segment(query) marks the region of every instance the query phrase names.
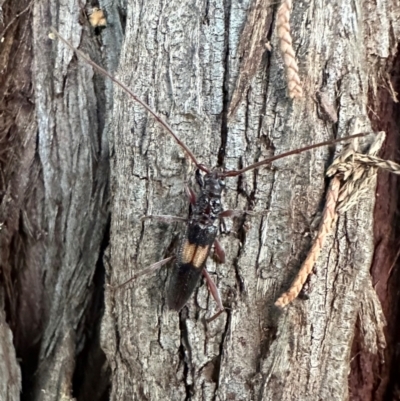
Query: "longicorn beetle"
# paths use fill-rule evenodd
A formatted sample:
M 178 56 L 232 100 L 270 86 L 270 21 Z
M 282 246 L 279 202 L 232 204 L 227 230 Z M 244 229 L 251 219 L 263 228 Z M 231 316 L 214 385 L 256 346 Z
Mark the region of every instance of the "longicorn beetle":
M 266 165 L 278 159 L 324 146 L 331 145 L 358 137 L 364 136 L 364 134 L 358 134 L 335 140 L 327 141 L 304 147 L 274 156 L 238 170 L 223 171 L 217 168 L 211 169 L 200 163 L 189 148 L 179 139 L 170 126 L 124 84 L 101 67 L 95 63 L 81 51 L 75 48 L 52 27 L 50 31 L 97 71 L 111 80 L 133 98 L 137 102 L 145 108 L 174 139 L 197 168 L 196 180 L 200 187 L 201 191 L 197 199 L 193 191 L 187 187 L 186 191 L 190 201 L 190 208 L 187 223 L 187 228 L 176 257 L 175 267 L 169 282 L 167 292 L 167 301 L 169 308 L 178 311 L 184 306 L 194 291 L 202 275 L 205 277 L 212 295 L 218 306 L 218 312 L 207 321 L 215 320 L 224 310 L 218 289 L 206 270 L 205 265 L 212 246 L 214 245 L 215 252 L 222 263 L 224 259 L 224 252 L 216 239 L 220 218 L 233 216 L 238 212 L 231 210 L 223 210 L 221 202 L 221 195 L 225 187 L 225 178 L 237 176 L 246 172 Z M 124 283 L 119 285 L 115 289 L 124 286 L 138 277 L 156 270 L 173 259 L 173 257 L 168 257 L 143 270 Z M 204 173 L 203 177 L 200 172 Z

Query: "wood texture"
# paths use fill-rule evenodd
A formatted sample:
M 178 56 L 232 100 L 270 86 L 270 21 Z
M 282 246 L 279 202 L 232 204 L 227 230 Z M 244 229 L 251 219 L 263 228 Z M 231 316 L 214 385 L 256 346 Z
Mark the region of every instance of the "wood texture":
M 218 283 L 224 303 L 230 308 L 225 316 L 208 325 L 202 320 L 215 308 L 203 283 L 179 316 L 166 310 L 163 290 L 168 277 L 167 269 L 136 283 L 128 290 L 116 294 L 106 293 L 106 312 L 103 322 L 103 346 L 112 365 L 112 399 L 273 400 L 349 399 L 348 379 L 352 345 L 357 323 L 370 332 L 367 348 L 375 353 L 382 352 L 384 319 L 372 286 L 369 272 L 373 251 L 373 195 L 340 218 L 334 237 L 329 238 L 311 281 L 312 288 L 307 302 L 297 301 L 280 314 L 272 306 L 278 294 L 289 285 L 311 244 L 310 226 L 320 211 L 325 189 L 324 172 L 332 157 L 333 149 L 321 149 L 312 153 L 274 163 L 272 167 L 229 180 L 224 201 L 226 208 L 250 208 L 257 216 L 226 223 L 222 230 L 221 241 L 227 252 L 227 262 L 221 266 L 210 260 L 207 265 Z M 127 27 L 119 71 L 119 76 L 168 119 L 170 123 L 204 164 L 215 166 L 222 157 L 225 168 L 236 168 L 272 154 L 347 133 L 354 116 L 366 116 L 369 92 L 377 85 L 370 76 L 379 76 L 379 67 L 375 63 L 376 39 L 398 31 L 394 10 L 386 10 L 387 25 L 378 32 L 371 29 L 375 11 L 362 9 L 359 1 L 353 8 L 340 1 L 323 4 L 312 2 L 294 4 L 291 23 L 306 100 L 293 102 L 285 96 L 285 79 L 281 61 L 274 51 L 269 60 L 269 69 L 260 68 L 234 118 L 228 125 L 226 119 L 227 106 L 238 76 L 240 61 L 236 56 L 242 28 L 250 6 L 249 2 L 171 2 L 167 4 L 131 2 L 127 9 Z M 118 90 L 115 95 L 115 124 L 111 181 L 113 205 L 110 250 L 110 284 L 119 283 L 129 278 L 131 274 L 168 255 L 183 227 L 139 220 L 145 214 L 184 215 L 188 211 L 182 189 L 192 173 L 180 150 L 150 119 Z M 322 89 L 340 111 L 337 125 L 319 118 L 314 97 Z M 385 41 L 378 46 L 382 57 L 388 57 L 396 51 Z M 276 48 L 276 37 L 273 33 L 271 43 Z
M 308 287 L 308 300 L 298 299 L 281 312 L 273 303 L 290 285 L 311 246 L 328 183 L 323 176 L 336 150 L 325 148 L 274 162 L 271 166 L 228 180 L 223 202 L 226 208 L 252 211 L 221 224 L 220 240 L 227 255 L 223 266 L 210 257 L 206 267 L 218 285 L 227 312 L 209 325 L 204 322 L 217 309 L 203 281 L 180 314 L 167 310 L 164 290 L 171 272 L 166 266 L 153 275 L 140 278 L 124 290 L 112 291 L 109 286 L 120 284 L 142 269 L 174 253 L 185 224 L 140 219 L 147 214 L 186 216 L 189 208 L 183 187 L 188 183 L 196 190 L 193 167 L 173 140 L 132 100 L 78 59 L 62 43 L 48 39 L 49 26 L 53 25 L 62 35 L 126 83 L 167 120 L 203 164 L 234 169 L 285 151 L 351 133 L 355 120 L 364 122 L 361 130 L 386 130 L 392 152 L 396 155 L 398 128 L 395 90 L 400 90 L 400 60 L 398 53 L 400 6 L 396 0 L 364 1 L 294 2 L 290 23 L 304 98 L 293 101 L 286 96 L 286 79 L 275 31 L 277 3 L 246 0 L 218 1 L 99 1 L 107 15 L 107 28 L 99 34 L 88 24 L 84 1 L 37 0 L 20 16 L 30 2 L 0 1 L 3 38 L 1 45 L 0 194 L 0 253 L 1 273 L 0 353 L 7 356 L 0 365 L 0 395 L 17 401 L 20 381 L 17 360 L 22 364 L 22 400 L 260 400 L 392 400 L 399 388 L 395 378 L 398 310 L 396 251 L 387 258 L 388 247 L 396 250 L 397 182 L 385 176 L 379 178 L 378 218 L 375 228 L 381 242 L 374 248 L 374 190 L 338 220 L 336 231 L 328 237 Z M 263 40 L 271 42 L 271 51 L 263 53 Z M 389 319 L 386 335 L 383 310 Z
M 0 386 L 0 398 L 9 401 L 19 400 L 21 388 L 21 372 L 17 360 L 14 346 L 12 333 L 5 320 L 4 306 L 3 304 L 0 313 L 0 375 L 1 379 Z

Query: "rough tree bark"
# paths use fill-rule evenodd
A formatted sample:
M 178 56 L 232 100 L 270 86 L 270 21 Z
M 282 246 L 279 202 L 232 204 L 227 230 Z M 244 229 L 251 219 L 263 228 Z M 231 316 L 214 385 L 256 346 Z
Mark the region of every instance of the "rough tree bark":
M 134 284 L 131 290 L 105 296 L 107 308 L 103 323 L 103 345 L 112 368 L 112 399 L 283 399 L 347 399 L 352 344 L 357 330 L 362 334 L 359 343 L 363 352 L 374 354 L 382 353 L 383 319 L 369 272 L 374 248 L 372 230 L 373 195 L 341 218 L 334 236 L 328 242 L 317 266 L 317 274 L 311 279 L 312 289 L 309 302 L 297 301 L 280 314 L 272 306 L 278 294 L 287 287 L 311 243 L 308 228 L 320 211 L 326 185 L 323 174 L 332 157 L 332 150 L 323 149 L 276 163 L 271 167 L 228 181 L 224 203 L 227 208 L 241 208 L 253 210 L 258 216 L 227 223 L 222 230 L 222 242 L 227 251 L 227 261 L 222 267 L 209 260 L 208 267 L 217 279 L 224 301 L 230 308 L 224 317 L 207 326 L 202 319 L 213 306 L 205 285 L 201 286 L 180 316 L 166 311 L 163 290 L 168 271 Z M 236 168 L 275 153 L 332 137 L 346 135 L 353 117 L 367 117 L 379 86 L 389 80 L 381 78 L 392 56 L 396 54 L 397 25 L 393 5 L 386 4 L 385 23 L 376 24 L 383 11 L 359 2 L 295 3 L 292 19 L 293 32 L 304 85 L 304 100 L 292 102 L 285 95 L 285 83 L 281 59 L 275 50 L 265 56 L 251 81 L 234 118 L 227 120 L 227 110 L 239 75 L 241 42 L 250 44 L 250 38 L 241 36 L 252 2 L 171 2 L 163 6 L 157 2 L 133 3 L 128 7 L 127 24 L 119 71 L 121 77 L 163 114 L 203 163 L 214 166 L 222 162 L 226 168 Z M 151 222 L 141 223 L 138 217 L 148 214 L 182 215 L 187 209 L 181 188 L 190 177 L 181 152 L 146 115 L 118 91 L 115 97 L 114 157 L 111 172 L 113 207 L 110 244 L 110 283 L 121 283 L 132 274 L 128 266 L 138 270 L 163 257 L 175 242 L 175 233 L 184 230 Z M 321 91 L 338 110 L 338 122 L 333 124 L 319 117 L 315 96 Z M 376 375 L 352 388 L 354 398 L 365 393 L 365 386 L 370 386 L 370 394 L 361 399 L 379 398 L 381 381 Z M 270 38 L 273 49 L 277 48 L 273 14 L 277 5 L 262 3 L 272 17 L 260 40 L 266 41 Z M 381 360 L 378 354 L 374 367 L 379 373 Z
M 86 342 L 92 341 L 94 330 L 86 325 L 94 320 L 89 313 L 103 287 L 101 280 L 94 280 L 101 245 L 104 240 L 109 214 L 109 165 L 108 144 L 105 128 L 105 117 L 112 100 L 110 85 L 95 77 L 88 67 L 77 66 L 77 61 L 70 52 L 52 43 L 48 36 L 50 24 L 62 25 L 61 30 L 78 46 L 81 42 L 83 29 L 79 17 L 81 10 L 75 1 L 61 6 L 57 2 L 39 1 L 3 2 L 2 9 L 1 53 L 2 57 L 2 141 L 1 266 L 7 318 L 14 335 L 14 343 L 21 361 L 22 377 L 22 398 L 40 400 L 72 398 L 73 375 L 78 371 L 77 356 Z M 20 399 L 19 391 L 0 394 L 0 399 Z M 9 373 L 10 385 L 20 384 L 14 367 Z M 96 47 L 96 42 L 88 40 L 88 51 Z M 5 340 L 10 337 L 4 324 Z M 114 32 L 120 33 L 117 24 Z M 95 57 L 95 49 L 90 53 Z
M 225 208 L 249 210 L 253 213 L 222 223 L 220 239 L 227 256 L 225 265 L 217 264 L 210 256 L 207 267 L 220 289 L 227 312 L 210 324 L 203 322 L 216 308 L 203 282 L 180 314 L 167 310 L 164 290 L 170 273 L 167 268 L 133 283 L 128 289 L 114 292 L 102 284 L 119 285 L 134 273 L 175 252 L 185 224 L 140 220 L 146 214 L 188 215 L 183 185 L 193 183 L 194 168 L 173 140 L 131 98 L 97 75 L 61 43 L 48 39 L 49 26 L 54 25 L 63 36 L 119 77 L 165 118 L 203 164 L 234 169 L 287 150 L 349 134 L 355 117 L 362 119 L 366 130 L 385 130 L 388 138 L 385 156 L 394 159 L 397 142 L 396 90 L 400 87 L 398 49 L 400 5 L 395 1 L 360 1 L 294 2 L 291 23 L 303 87 L 303 98 L 294 101 L 287 98 L 285 76 L 275 30 L 277 3 L 256 1 L 103 1 L 109 25 L 99 36 L 88 24 L 81 2 L 37 0 L 31 4 L 2 1 L 3 30 L 1 48 L 2 84 L 1 177 L 1 296 L 7 323 L 0 313 L 0 354 L 9 356 L 0 365 L 3 382 L 0 399 L 19 399 L 19 370 L 10 334 L 12 330 L 17 357 L 21 358 L 23 399 L 36 400 L 134 400 L 295 400 L 392 400 L 399 392 L 395 371 L 398 318 L 396 223 L 398 203 L 396 178 L 379 175 L 374 239 L 374 190 L 354 208 L 340 217 L 335 232 L 329 238 L 309 284 L 309 300 L 297 300 L 280 312 L 273 302 L 289 286 L 310 248 L 328 183 L 323 176 L 335 153 L 328 147 L 279 161 L 270 166 L 229 180 L 223 200 Z M 325 116 L 320 94 L 338 112 L 336 123 Z M 384 333 L 385 316 L 390 319 Z

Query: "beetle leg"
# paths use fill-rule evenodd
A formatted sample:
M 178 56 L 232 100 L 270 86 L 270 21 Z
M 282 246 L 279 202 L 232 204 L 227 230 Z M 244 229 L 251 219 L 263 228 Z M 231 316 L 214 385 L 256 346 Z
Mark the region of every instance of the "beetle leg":
M 148 215 L 141 217 L 142 222 L 143 221 L 147 219 L 153 219 L 164 222 L 169 223 L 176 221 L 183 222 L 187 222 L 187 219 L 179 216 L 165 215 Z
M 206 269 L 207 268 L 204 268 L 202 273 L 206 280 L 210 291 L 214 299 L 217 304 L 219 310 L 210 318 L 205 321 L 208 323 L 214 320 L 223 313 L 225 309 L 222 303 L 221 296 L 220 298 L 219 290 Z
M 197 169 L 195 175 L 195 177 L 196 181 L 200 188 L 203 188 L 204 187 L 204 183 L 203 178 L 200 172 L 200 169 Z
M 159 261 L 151 265 L 149 268 L 141 270 L 132 277 L 123 283 L 113 287 L 110 287 L 114 290 L 120 289 L 121 288 L 125 286 L 129 283 L 135 280 L 139 277 L 143 275 L 149 274 L 157 270 L 170 261 L 176 257 L 172 256 L 167 258 L 166 258 Z
M 225 310 L 226 309 L 222 309 L 217 312 L 211 317 L 207 319 L 206 320 L 207 323 L 209 323 L 213 321 L 219 317 Z
M 225 263 L 225 252 L 219 241 L 216 239 L 215 238 L 214 245 L 214 252 L 220 262 L 221 263 Z
M 185 192 L 188 198 L 191 205 L 195 205 L 196 201 L 196 195 L 192 189 L 187 185 L 185 185 Z
M 242 210 L 226 210 L 222 212 L 221 212 L 218 217 L 220 218 L 233 217 L 237 217 L 242 216 L 242 215 L 247 213 L 246 211 Z

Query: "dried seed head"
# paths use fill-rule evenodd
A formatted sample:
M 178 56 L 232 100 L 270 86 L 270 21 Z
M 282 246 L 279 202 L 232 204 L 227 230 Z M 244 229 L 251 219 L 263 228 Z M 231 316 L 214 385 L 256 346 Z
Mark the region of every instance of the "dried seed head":
M 98 7 L 94 7 L 90 10 L 88 10 L 89 20 L 90 24 L 95 28 L 100 27 L 106 27 L 107 23 L 106 17 L 104 11 Z

